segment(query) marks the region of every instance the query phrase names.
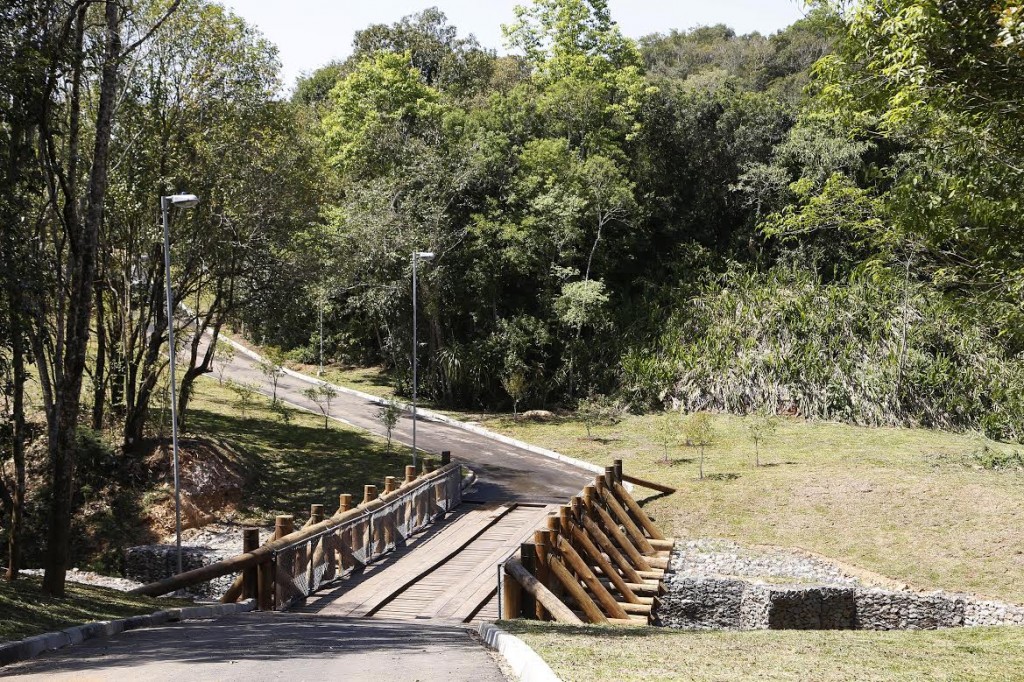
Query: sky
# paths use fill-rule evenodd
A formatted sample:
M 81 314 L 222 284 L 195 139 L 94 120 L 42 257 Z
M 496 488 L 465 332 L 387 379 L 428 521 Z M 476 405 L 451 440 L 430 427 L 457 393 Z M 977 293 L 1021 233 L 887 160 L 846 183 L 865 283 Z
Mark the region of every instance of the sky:
M 457 27 L 460 35 L 474 34 L 482 45 L 505 52 L 500 25 L 514 21 L 513 7 L 518 4 L 528 4 L 525 0 L 220 0 L 223 4 L 255 26 L 272 42 L 278 46 L 285 86 L 290 88 L 300 74 L 310 72 L 334 59 L 343 59 L 350 54 L 354 32 L 374 23 L 394 23 L 402 17 L 436 5 L 448 16 L 449 23 Z M 613 19 L 617 21 L 625 35 L 636 38 L 653 33 L 723 23 L 742 33 L 754 32 L 771 33 L 787 26 L 803 16 L 804 6 L 803 0 L 608 0 Z

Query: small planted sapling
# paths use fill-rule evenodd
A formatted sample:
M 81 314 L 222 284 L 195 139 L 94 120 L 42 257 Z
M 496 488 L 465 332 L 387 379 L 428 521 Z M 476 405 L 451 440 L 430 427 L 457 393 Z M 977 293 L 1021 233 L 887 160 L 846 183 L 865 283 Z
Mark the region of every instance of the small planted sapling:
M 377 413 L 378 419 L 384 427 L 386 432 L 387 450 L 387 455 L 391 454 L 393 431 L 399 420 L 403 410 L 401 406 L 393 397 L 384 402 Z
M 260 371 L 267 379 L 271 385 L 272 389 L 272 401 L 275 406 L 277 403 L 277 389 L 280 378 L 284 372 L 283 367 L 286 359 L 284 353 L 278 348 L 271 347 L 265 350 L 264 357 L 257 364 Z
M 699 478 L 704 479 L 704 450 L 715 442 L 716 434 L 711 416 L 706 413 L 697 413 L 690 416 L 685 425 L 686 438 L 690 445 L 700 449 L 699 466 Z
M 329 430 L 329 420 L 332 401 L 338 396 L 337 392 L 330 384 L 324 383 L 319 383 L 317 385 L 304 390 L 303 395 L 317 406 L 324 418 L 324 428 Z
M 516 371 L 503 377 L 501 381 L 503 387 L 513 402 L 513 413 L 514 421 L 518 421 L 518 405 L 525 397 L 528 390 L 528 383 L 525 374 L 521 371 Z
M 774 434 L 778 426 L 778 418 L 774 413 L 769 411 L 765 408 L 762 408 L 749 418 L 748 429 L 755 446 L 755 466 L 759 468 L 759 450 L 761 443 Z

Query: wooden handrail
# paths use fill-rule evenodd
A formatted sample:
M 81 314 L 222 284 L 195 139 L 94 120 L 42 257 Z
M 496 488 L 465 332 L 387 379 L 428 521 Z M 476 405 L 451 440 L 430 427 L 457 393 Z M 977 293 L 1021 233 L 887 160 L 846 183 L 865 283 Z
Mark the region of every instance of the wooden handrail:
M 128 593 L 154 597 L 159 596 L 230 574 L 270 561 L 275 552 L 373 512 L 418 487 L 426 485 L 460 467 L 459 463 L 452 463 L 407 483 L 392 493 L 380 497 L 366 504 L 344 512 L 340 512 L 322 522 L 311 525 L 269 542 L 250 552 L 240 554 L 224 560 L 133 589 Z

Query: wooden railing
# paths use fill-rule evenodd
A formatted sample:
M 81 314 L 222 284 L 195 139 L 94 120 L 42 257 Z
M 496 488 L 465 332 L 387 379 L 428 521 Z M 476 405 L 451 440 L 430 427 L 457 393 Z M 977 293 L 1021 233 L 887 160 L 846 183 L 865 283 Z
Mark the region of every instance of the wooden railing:
M 673 540 L 665 536 L 622 484 L 623 480 L 666 492 L 673 492 L 673 488 L 622 475 L 621 461 L 617 460 L 615 466 L 609 467 L 567 505 L 560 508 L 559 516 L 548 518 L 548 527 L 535 531 L 534 542 L 523 544 L 515 555 L 503 564 L 499 586 L 501 593 L 501 618 L 524 618 L 574 623 L 649 624 L 657 599 L 663 592 L 662 578 L 667 568 Z
M 324 520 L 323 505 L 312 505 L 309 523 L 299 530 L 293 530 L 293 516 L 278 516 L 273 539 L 258 547 L 258 529 L 245 529 L 243 554 L 131 590 L 136 594 L 157 596 L 183 589 L 220 577 L 238 573 L 238 578 L 220 601 L 229 602 L 242 598 L 256 598 L 260 610 L 282 609 L 311 594 L 327 583 L 346 576 L 358 567 L 375 561 L 461 503 L 461 466 L 450 462 L 450 453 L 442 453 L 442 467 L 436 470 L 430 464 L 418 478 L 414 467 L 406 467 L 406 479 L 400 486 L 394 477 L 386 478 L 383 494 L 379 496 L 376 485 L 365 485 L 363 502 L 353 509 L 351 495 L 340 495 L 338 512 Z

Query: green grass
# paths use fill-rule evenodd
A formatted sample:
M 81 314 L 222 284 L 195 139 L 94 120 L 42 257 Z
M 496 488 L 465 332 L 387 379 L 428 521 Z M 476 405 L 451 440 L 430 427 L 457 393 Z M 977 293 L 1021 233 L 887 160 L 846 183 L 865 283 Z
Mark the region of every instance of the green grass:
M 696 682 L 724 682 L 743 679 L 764 681 L 867 682 L 981 681 L 1019 681 L 1024 667 L 1024 628 L 991 628 L 890 632 L 844 631 L 811 631 L 687 632 L 653 628 L 572 627 L 519 621 L 502 623 L 503 627 L 521 637 L 545 659 L 559 677 L 567 682 L 646 682 L 684 680 Z
M 357 501 L 362 499 L 364 484 L 375 484 L 382 489 L 385 476 L 404 478 L 404 466 L 411 462 L 404 449 L 392 447 L 392 454 L 387 455 L 384 439 L 334 421 L 325 430 L 323 418 L 310 413 L 289 408 L 290 420 L 286 423 L 267 397 L 257 396 L 243 417 L 234 393 L 213 379 L 203 378 L 197 382 L 196 396 L 191 404 L 187 427 L 193 434 L 225 440 L 236 446 L 244 458 L 243 467 L 250 472 L 250 480 L 245 489 L 240 510 L 246 516 L 270 516 L 276 513 L 287 513 L 302 517 L 307 515 L 310 503 L 323 503 L 330 512 L 337 508 L 339 493 L 351 493 Z
M 68 583 L 66 598 L 56 598 L 44 594 L 40 588 L 41 580 L 34 577 L 24 577 L 12 583 L 0 580 L 0 641 L 12 641 L 35 635 L 58 630 L 86 622 L 115 619 L 151 613 L 163 609 L 192 604 L 183 600 L 155 599 L 131 595 L 115 590 L 96 586 Z
M 559 423 L 516 423 L 507 418 L 484 419 L 485 427 L 604 466 L 623 458 L 625 472 L 679 488 L 677 493 L 649 500 L 645 507 L 670 534 L 681 538 L 720 537 L 747 543 L 804 548 L 920 588 L 970 592 L 1020 603 L 1024 597 L 1024 473 L 1020 470 L 986 470 L 980 466 L 982 448 L 1004 453 L 1010 447 L 972 436 L 921 429 L 865 428 L 784 418 L 777 431 L 761 448 L 761 467 L 754 467 L 754 448 L 746 418 L 715 415 L 716 442 L 705 450 L 705 472 L 715 477 L 698 480 L 697 450 L 680 442 L 669 448 L 668 464 L 663 462 L 664 449 L 657 434 L 660 416 L 629 416 L 615 426 L 598 427 L 590 440 L 582 424 L 568 419 Z

